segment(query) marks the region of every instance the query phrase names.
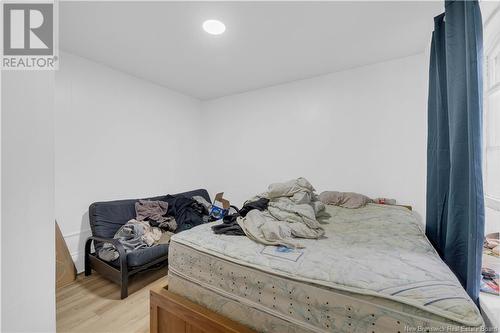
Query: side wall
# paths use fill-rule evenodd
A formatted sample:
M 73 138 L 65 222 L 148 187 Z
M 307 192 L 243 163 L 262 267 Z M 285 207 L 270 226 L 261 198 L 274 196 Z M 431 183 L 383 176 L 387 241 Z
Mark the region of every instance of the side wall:
M 210 131 L 205 149 L 206 159 L 212 167 L 209 188 L 211 192 L 225 191 L 228 198 L 238 206 L 253 195 L 264 191 L 269 183 L 303 176 L 310 180 L 318 191 L 332 190 L 360 192 L 370 196 L 396 198 L 400 203 L 412 205 L 421 216 L 425 216 L 426 142 L 427 61 L 425 53 L 413 56 L 263 89 L 210 101 L 203 104 L 203 123 Z
M 1 301 L 2 332 L 55 332 L 55 275 L 54 169 L 54 71 L 2 71 L 1 110 L 1 218 L 2 222 L 1 253 L 2 276 L 1 285 L 2 296 Z
M 79 272 L 83 269 L 83 244 L 89 234 L 88 207 L 92 202 L 130 198 L 137 198 L 189 190 L 201 185 L 197 178 L 199 141 L 198 136 L 200 104 L 197 100 L 68 53 L 62 53 L 60 67 L 56 75 L 55 173 L 56 205 L 56 217 Z

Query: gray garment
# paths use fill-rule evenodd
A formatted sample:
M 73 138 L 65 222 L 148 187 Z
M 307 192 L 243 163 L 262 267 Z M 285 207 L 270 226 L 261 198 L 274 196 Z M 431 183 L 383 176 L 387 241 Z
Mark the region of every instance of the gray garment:
M 135 203 L 136 217 L 137 221 L 142 221 L 148 219 L 152 220 L 159 223 L 166 221 L 168 217 L 165 216 L 168 210 L 168 203 L 163 201 L 141 200 Z
M 159 241 L 162 235 L 160 228 L 151 227 L 148 222 L 143 221 L 139 221 L 132 219 L 118 229 L 113 238 L 118 240 L 123 246 L 126 252 L 153 246 Z M 119 257 L 119 253 L 111 243 L 104 243 L 98 254 L 99 258 L 106 261 L 111 261 L 115 260 Z
M 140 200 L 135 204 L 136 214 L 136 218 L 138 221 L 149 220 L 154 224 L 152 225 L 165 229 L 169 231 L 175 231 L 177 228 L 177 224 L 174 217 L 168 216 L 166 215 L 168 210 L 168 203 L 163 201 L 144 200 Z

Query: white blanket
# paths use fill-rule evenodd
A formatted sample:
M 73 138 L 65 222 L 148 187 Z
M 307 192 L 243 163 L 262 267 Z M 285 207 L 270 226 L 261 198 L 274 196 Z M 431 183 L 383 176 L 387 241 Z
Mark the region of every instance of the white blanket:
M 324 235 L 324 231 L 321 225 L 317 220 L 317 217 L 325 208 L 324 204 L 317 200 L 312 185 L 304 178 L 300 178 L 284 183 L 276 183 L 269 186 L 268 192 L 261 195 L 269 199 L 268 209 L 264 211 L 254 210 L 250 211 L 245 217 L 241 217 L 236 220 L 248 237 L 260 243 L 268 245 L 284 245 L 290 247 L 304 247 L 301 243 L 293 239 L 298 238 L 318 239 Z

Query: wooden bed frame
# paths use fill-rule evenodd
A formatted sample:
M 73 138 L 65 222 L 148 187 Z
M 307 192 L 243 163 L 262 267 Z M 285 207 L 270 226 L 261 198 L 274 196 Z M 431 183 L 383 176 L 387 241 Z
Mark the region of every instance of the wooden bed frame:
M 150 290 L 150 333 L 257 333 L 243 325 L 231 320 L 204 307 L 190 301 L 184 297 L 178 295 L 168 291 L 168 286 Z

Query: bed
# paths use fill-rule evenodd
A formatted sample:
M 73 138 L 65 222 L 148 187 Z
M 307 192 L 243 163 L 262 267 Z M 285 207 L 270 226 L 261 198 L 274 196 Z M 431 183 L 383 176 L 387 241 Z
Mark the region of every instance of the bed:
M 443 263 L 426 238 L 414 214 L 404 207 L 370 204 L 360 209 L 349 209 L 332 206 L 327 207 L 327 216 L 321 220 L 326 236 L 318 240 L 300 240 L 305 248 L 294 250 L 261 245 L 245 237 L 213 234 L 208 223 L 175 235 L 170 241 L 168 291 L 258 332 L 396 332 L 421 331 L 477 329 L 484 325 L 479 311 L 448 267 Z

